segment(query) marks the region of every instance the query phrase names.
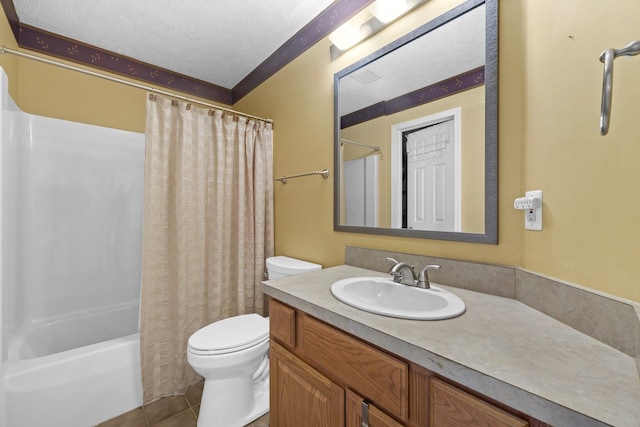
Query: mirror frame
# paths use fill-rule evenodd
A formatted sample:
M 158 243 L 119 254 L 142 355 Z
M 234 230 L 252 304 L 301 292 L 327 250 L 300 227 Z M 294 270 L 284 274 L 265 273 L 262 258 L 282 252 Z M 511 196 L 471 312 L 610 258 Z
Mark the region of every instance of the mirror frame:
M 468 0 L 357 62 L 334 74 L 334 231 L 453 241 L 490 244 L 498 244 L 498 41 L 498 0 Z M 482 4 L 486 4 L 486 50 L 485 73 L 485 225 L 484 234 L 478 233 L 452 232 L 391 228 L 352 226 L 340 224 L 340 114 L 339 95 L 340 79 L 379 58 L 422 36 Z

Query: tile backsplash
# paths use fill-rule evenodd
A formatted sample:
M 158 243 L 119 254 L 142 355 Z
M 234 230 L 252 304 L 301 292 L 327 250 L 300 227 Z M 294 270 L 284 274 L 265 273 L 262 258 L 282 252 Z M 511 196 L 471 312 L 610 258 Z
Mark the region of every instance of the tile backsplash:
M 389 257 L 415 265 L 417 270 L 428 264 L 442 265 L 440 270 L 430 270 L 429 275 L 430 280 L 441 284 L 485 293 L 517 300 L 598 340 L 636 359 L 640 374 L 640 304 L 615 297 L 573 284 L 519 268 L 387 251 L 347 246 L 345 254 L 345 264 L 382 272 L 388 271 L 392 264 L 385 259 Z

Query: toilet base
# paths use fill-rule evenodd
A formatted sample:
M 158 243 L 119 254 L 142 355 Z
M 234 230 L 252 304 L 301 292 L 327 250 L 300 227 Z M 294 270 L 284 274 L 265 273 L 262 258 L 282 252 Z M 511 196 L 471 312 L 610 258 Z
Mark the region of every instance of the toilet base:
M 236 384 L 222 382 L 212 383 L 208 389 L 206 380 L 205 382 L 200 410 L 198 417 L 197 427 L 243 427 L 262 416 L 266 414 L 269 410 L 269 377 L 254 386 L 253 404 L 248 406 L 241 404 L 238 406 L 237 398 L 238 394 L 234 394 L 234 389 Z
M 245 419 L 241 420 L 241 426 L 244 426 L 252 422 L 266 414 L 269 410 L 269 389 L 268 384 L 264 391 L 262 390 L 256 393 L 256 403 L 253 410 L 251 412 Z

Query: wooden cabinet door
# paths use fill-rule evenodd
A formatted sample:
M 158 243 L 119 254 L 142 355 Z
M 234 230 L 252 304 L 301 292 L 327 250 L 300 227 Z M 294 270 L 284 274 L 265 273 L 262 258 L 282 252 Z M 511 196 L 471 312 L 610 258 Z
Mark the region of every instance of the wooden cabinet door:
M 270 394 L 271 398 L 270 407 L 270 427 L 344 427 L 344 390 L 335 384 L 275 342 L 272 341 L 270 351 Z
M 346 394 L 346 427 L 362 427 L 362 405 L 363 399 L 355 393 L 347 389 Z M 392 418 L 381 411 L 372 404 L 368 404 L 368 427 L 403 427 L 403 424 L 399 423 Z
M 529 423 L 465 392 L 445 382 L 432 378 L 430 382 L 430 427 L 459 427 L 463 426 L 484 427 L 528 427 Z
M 344 333 L 310 316 L 303 315 L 300 324 L 302 329 L 296 348 L 303 359 L 342 385 L 351 389 L 370 400 L 377 406 L 398 419 L 403 421 L 407 421 L 408 403 L 407 393 L 408 387 L 408 364 L 390 355 Z

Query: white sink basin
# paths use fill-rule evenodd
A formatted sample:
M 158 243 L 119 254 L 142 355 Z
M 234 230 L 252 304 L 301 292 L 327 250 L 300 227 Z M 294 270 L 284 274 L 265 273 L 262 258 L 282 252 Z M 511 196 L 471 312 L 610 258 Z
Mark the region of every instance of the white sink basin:
M 423 289 L 396 283 L 390 278 L 378 277 L 357 277 L 336 281 L 331 287 L 331 293 L 339 300 L 353 307 L 369 312 L 391 317 L 419 320 L 438 320 L 451 318 L 461 315 L 465 310 L 465 304 L 459 297 L 432 284 L 430 289 Z

